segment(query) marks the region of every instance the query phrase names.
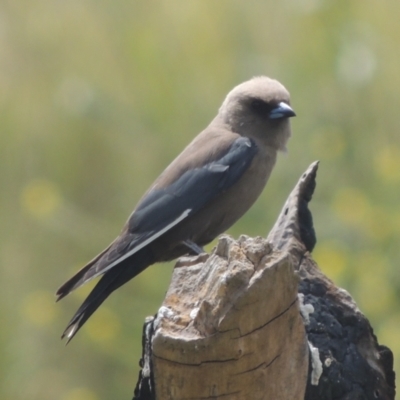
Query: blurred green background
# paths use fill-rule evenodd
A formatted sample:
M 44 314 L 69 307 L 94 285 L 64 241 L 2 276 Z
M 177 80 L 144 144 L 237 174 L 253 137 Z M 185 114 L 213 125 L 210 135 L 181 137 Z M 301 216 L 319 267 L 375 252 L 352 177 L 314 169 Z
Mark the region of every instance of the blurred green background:
M 141 348 L 141 329 L 145 316 L 155 314 L 168 287 L 172 265 L 154 265 L 111 297 L 90 320 L 67 348 L 60 340 L 60 333 L 90 288 L 84 287 L 56 305 L 53 293 L 62 282 L 115 238 L 139 198 L 161 171 L 213 117 L 226 94 L 234 85 L 261 73 L 279 79 L 291 92 L 292 104 L 298 116 L 292 120 L 293 133 L 288 154 L 281 155 L 265 192 L 249 213 L 229 231 L 230 235 L 267 235 L 295 181 L 313 160 L 321 160 L 317 189 L 311 204 L 318 238 L 315 257 L 323 271 L 339 285 L 349 290 L 372 324 L 380 342 L 393 349 L 398 370 L 400 351 L 400 243 L 399 185 L 400 181 L 400 72 L 400 1 L 286 0 L 278 2 L 226 0 L 137 1 L 107 0 L 3 0 L 0 4 L 0 143 L 1 216 L 0 365 L 0 399 L 85 400 L 130 399 L 136 382 Z

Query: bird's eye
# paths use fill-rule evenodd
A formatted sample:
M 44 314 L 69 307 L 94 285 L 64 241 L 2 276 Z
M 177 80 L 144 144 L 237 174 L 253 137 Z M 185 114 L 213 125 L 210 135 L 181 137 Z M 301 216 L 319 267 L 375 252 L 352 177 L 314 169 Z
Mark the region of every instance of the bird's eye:
M 252 110 L 258 114 L 263 115 L 268 115 L 269 113 L 274 107 L 272 104 L 266 103 L 265 101 L 258 99 L 254 99 L 250 104 Z

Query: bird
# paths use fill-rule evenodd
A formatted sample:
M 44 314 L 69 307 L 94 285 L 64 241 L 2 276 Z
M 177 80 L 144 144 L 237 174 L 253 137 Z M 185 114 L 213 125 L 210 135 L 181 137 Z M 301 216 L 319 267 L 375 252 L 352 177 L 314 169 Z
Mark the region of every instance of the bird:
M 185 255 L 194 255 L 204 253 L 203 246 L 209 243 L 235 223 L 253 204 L 262 192 L 276 162 L 278 151 L 286 151 L 287 142 L 291 135 L 290 118 L 296 115 L 290 104 L 290 93 L 280 82 L 266 76 L 257 76 L 234 87 L 227 95 L 214 119 L 171 163 L 147 190 L 126 222 L 117 238 L 106 248 L 60 287 L 56 292 L 57 302 L 71 292 L 94 278 L 101 276 L 98 282 L 73 316 L 62 335 L 69 342 L 89 318 L 110 294 L 154 263 L 170 261 Z

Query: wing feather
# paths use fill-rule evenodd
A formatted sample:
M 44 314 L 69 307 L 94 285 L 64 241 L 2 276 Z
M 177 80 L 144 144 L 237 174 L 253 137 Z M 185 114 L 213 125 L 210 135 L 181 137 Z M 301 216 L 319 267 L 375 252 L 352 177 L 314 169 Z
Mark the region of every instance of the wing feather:
M 176 180 L 166 187 L 160 188 L 156 186 L 146 194 L 128 220 L 121 234 L 99 258 L 89 268 L 85 267 L 81 270 L 79 279 L 73 280 L 73 285 L 68 287 L 69 292 L 96 277 L 103 274 L 131 256 L 150 243 L 157 239 L 182 221 L 200 210 L 220 194 L 228 189 L 237 182 L 250 165 L 257 151 L 257 145 L 248 138 L 238 137 L 232 144 L 218 159 L 204 164 L 198 167 L 186 170 Z M 66 295 L 59 291 L 66 285 L 62 285 L 57 294 L 61 297 Z

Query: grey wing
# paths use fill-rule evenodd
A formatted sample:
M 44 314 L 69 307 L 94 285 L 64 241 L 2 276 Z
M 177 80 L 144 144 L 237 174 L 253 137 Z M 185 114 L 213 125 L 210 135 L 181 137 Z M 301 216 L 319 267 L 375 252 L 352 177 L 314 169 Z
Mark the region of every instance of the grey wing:
M 250 165 L 257 151 L 257 145 L 248 138 L 238 137 L 232 144 L 218 159 L 198 167 L 186 171 L 168 187 L 153 189 L 144 197 L 128 220 L 121 234 L 99 258 L 93 263 L 81 269 L 82 275 L 73 287 L 68 288 L 71 290 L 99 275 L 103 274 L 127 258 L 131 256 L 178 224 L 186 218 L 200 210 L 216 197 L 228 189 L 237 182 Z

